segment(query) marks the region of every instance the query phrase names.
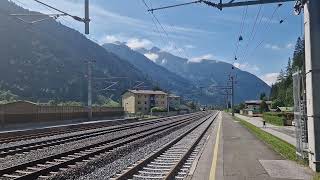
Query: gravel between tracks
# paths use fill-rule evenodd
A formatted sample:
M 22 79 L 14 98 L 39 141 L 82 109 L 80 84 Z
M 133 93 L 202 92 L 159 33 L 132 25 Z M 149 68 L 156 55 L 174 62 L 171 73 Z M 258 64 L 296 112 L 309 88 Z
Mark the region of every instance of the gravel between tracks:
M 30 139 L 26 140 L 17 141 L 6 143 L 0 144 L 0 148 L 4 148 L 13 146 L 17 145 L 21 145 L 31 143 L 38 142 L 42 141 L 55 139 L 63 137 L 67 137 L 75 135 L 79 135 L 87 133 L 96 132 L 101 130 L 105 130 L 110 128 L 122 125 L 127 125 L 131 123 L 135 123 L 140 122 L 138 121 L 136 122 L 131 122 L 119 124 L 112 125 L 104 127 L 91 129 L 87 130 L 84 130 L 73 132 L 48 136 L 37 138 Z M 140 123 L 148 122 L 147 121 L 147 120 L 141 120 Z M 160 119 L 164 119 L 162 118 L 157 118 Z M 155 120 L 157 119 L 153 119 L 151 120 Z
M 144 126 L 142 127 L 138 127 L 126 130 L 120 132 L 108 133 L 108 134 L 90 138 L 77 141 L 70 142 L 65 144 L 49 147 L 28 152 L 24 154 L 17 154 L 12 156 L 8 156 L 0 159 L 0 169 L 13 166 L 18 164 L 27 162 L 38 159 L 44 157 L 61 153 L 73 149 L 87 146 L 93 144 L 97 143 L 113 138 L 121 136 L 125 134 L 131 133 L 137 131 L 135 130 L 140 130 L 158 126 L 160 124 L 153 124 L 151 125 Z
M 195 122 L 170 133 L 166 133 L 161 137 L 149 139 L 149 140 L 142 142 L 137 146 L 132 147 L 128 147 L 128 150 L 120 153 L 116 153 L 116 160 L 110 160 L 110 155 L 105 156 L 91 162 L 79 165 L 77 169 L 61 172 L 57 175 L 51 178 L 52 180 L 61 179 L 78 179 L 83 180 L 96 179 L 100 180 L 107 179 L 111 177 L 116 173 L 124 169 L 130 165 L 141 159 L 145 157 L 160 147 L 169 142 L 183 133 L 195 125 Z M 208 122 L 208 121 L 199 127 L 192 133 L 201 133 L 201 128 L 202 130 Z M 188 139 L 186 144 L 191 144 Z

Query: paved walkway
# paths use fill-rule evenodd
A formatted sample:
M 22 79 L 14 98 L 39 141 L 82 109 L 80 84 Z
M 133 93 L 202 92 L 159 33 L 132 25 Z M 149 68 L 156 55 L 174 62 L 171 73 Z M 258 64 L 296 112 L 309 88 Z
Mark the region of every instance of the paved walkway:
M 311 180 L 312 173 L 308 168 L 300 166 L 294 162 L 286 160 L 258 139 L 245 128 L 239 124 L 239 122 L 234 120 L 229 114 L 222 112 L 222 118 L 216 122 L 214 129 L 204 149 L 193 173 L 189 177 L 194 180 L 273 180 Z M 218 152 L 216 157 L 214 152 Z M 220 125 L 220 121 L 221 120 L 221 127 Z
M 252 117 L 244 116 L 239 114 L 235 114 L 235 116 L 240 118 L 254 125 L 271 134 L 295 146 L 296 146 L 295 127 L 293 126 L 277 126 L 267 123 L 266 124 L 266 128 L 263 128 L 262 125 L 262 118 L 260 117 Z

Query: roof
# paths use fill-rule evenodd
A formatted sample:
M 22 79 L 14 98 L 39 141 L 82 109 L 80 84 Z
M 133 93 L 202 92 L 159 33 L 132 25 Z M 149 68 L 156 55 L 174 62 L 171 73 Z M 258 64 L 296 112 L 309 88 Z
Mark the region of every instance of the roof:
M 250 101 L 245 101 L 245 104 L 261 104 L 262 102 L 262 100 L 248 100 Z M 271 101 L 266 101 L 265 100 L 266 104 L 270 104 L 273 102 Z
M 278 109 L 282 112 L 293 112 L 293 109 L 295 108 L 291 107 L 278 107 Z
M 158 91 L 148 90 L 129 90 L 127 91 L 135 94 L 153 94 L 162 95 L 166 95 L 168 94 L 162 91 Z
M 174 98 L 179 98 L 181 97 L 176 95 L 170 94 L 169 97 Z

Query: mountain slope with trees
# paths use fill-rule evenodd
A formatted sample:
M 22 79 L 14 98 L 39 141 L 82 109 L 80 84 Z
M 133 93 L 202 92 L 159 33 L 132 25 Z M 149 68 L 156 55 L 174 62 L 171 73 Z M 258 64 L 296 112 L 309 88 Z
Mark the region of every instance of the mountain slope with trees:
M 299 37 L 297 40 L 294 51 L 292 59 L 290 58 L 289 58 L 287 66 L 285 70 L 281 70 L 277 79 L 277 82 L 273 85 L 272 86 L 271 91 L 270 98 L 273 102 L 273 108 L 275 108 L 279 106 L 293 106 L 294 102 L 293 101 L 293 82 L 292 77 L 293 73 L 299 70 L 304 71 L 305 51 L 304 44 L 304 40 Z
M 146 57 L 142 54 L 131 49 L 123 43 L 117 42 L 119 43 L 107 43 L 102 45 L 106 50 L 115 54 L 121 58 L 129 62 L 142 72 L 159 86 L 172 92 L 173 93 L 182 95 L 190 92 L 190 89 L 195 88 L 192 83 L 188 80 L 178 75 L 155 63 Z
M 1 24 L 0 29 L 1 38 L 0 45 L 0 64 L 0 89 L 9 90 L 23 99 L 34 101 L 47 101 L 51 99 L 62 101 L 86 101 L 87 83 L 85 75 L 87 71 L 86 61 L 91 60 L 95 60 L 93 68 L 93 75 L 97 77 L 108 77 L 112 76 L 123 77 L 129 77 L 129 79 L 123 79 L 112 93 L 116 95 L 115 97 L 119 98 L 121 93 L 136 81 L 144 81 L 146 85 L 151 84 L 139 70 L 129 63 L 121 59 L 90 40 L 80 33 L 59 23 L 52 19 L 33 24 L 25 23 L 8 14 L 14 14 L 38 13 L 36 12 L 30 12 L 6 0 L 0 1 L 0 20 Z M 105 95 L 110 92 L 97 91 L 109 85 L 104 81 L 95 80 L 93 85 L 94 87 L 94 99 L 97 99 L 97 95 Z
M 237 68 L 232 69 L 233 65 L 225 62 L 220 61 L 203 59 L 196 62 L 187 60 L 189 59 L 179 57 L 165 51 L 163 51 L 156 47 L 154 47 L 149 50 L 143 49 L 137 50 L 144 54 L 155 54 L 159 57 L 154 60 L 158 65 L 162 66 L 175 73 L 189 80 L 197 87 L 202 88 L 202 94 L 211 95 L 219 99 L 220 103 L 224 103 L 223 94 L 222 96 L 220 91 L 211 87 L 216 86 L 226 86 L 229 80 L 229 75 L 234 73 L 237 77 L 237 82 L 235 85 L 235 102 L 238 103 L 248 100 L 259 99 L 260 94 L 263 93 L 269 95 L 270 91 L 270 87 L 263 81 L 256 76 L 248 72 L 241 70 Z

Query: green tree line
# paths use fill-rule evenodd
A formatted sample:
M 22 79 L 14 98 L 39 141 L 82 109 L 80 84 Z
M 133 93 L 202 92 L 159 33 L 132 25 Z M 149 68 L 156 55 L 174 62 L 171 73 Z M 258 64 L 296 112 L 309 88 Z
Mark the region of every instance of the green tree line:
M 293 73 L 299 70 L 300 70 L 304 71 L 305 49 L 304 44 L 304 39 L 299 37 L 297 40 L 294 50 L 293 57 L 289 59 L 286 67 L 285 70 L 281 70 L 277 78 L 277 83 L 273 84 L 271 88 L 270 99 L 273 101 L 272 108 L 275 108 L 279 106 L 293 106 L 294 103 L 293 98 L 293 81 L 292 77 Z

